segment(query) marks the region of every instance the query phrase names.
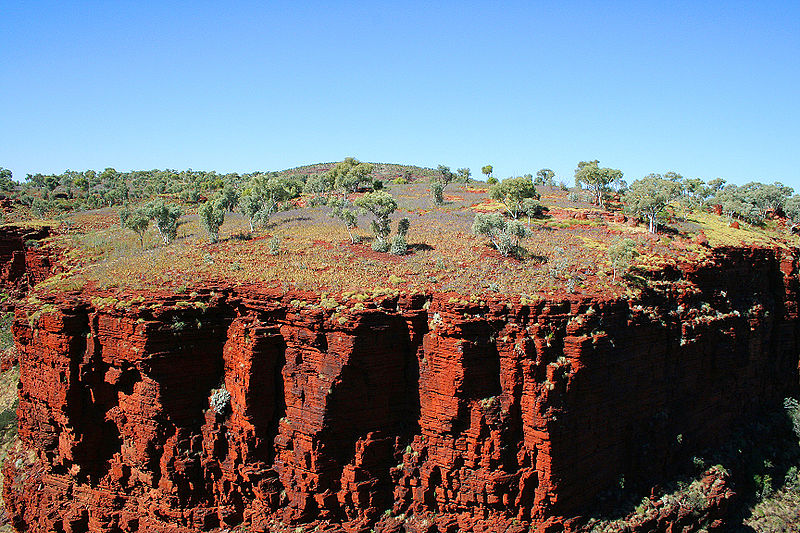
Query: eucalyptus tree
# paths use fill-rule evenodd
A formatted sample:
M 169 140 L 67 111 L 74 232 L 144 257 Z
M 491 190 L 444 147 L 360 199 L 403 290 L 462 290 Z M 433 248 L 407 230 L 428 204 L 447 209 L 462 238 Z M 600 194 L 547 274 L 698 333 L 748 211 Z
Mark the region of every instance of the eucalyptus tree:
M 623 174 L 621 170 L 602 167 L 599 166 L 599 160 L 581 161 L 575 171 L 575 182 L 577 186 L 586 188 L 591 191 L 594 198 L 594 202 L 603 208 L 605 204 L 605 196 L 609 192 L 611 184 L 622 179 Z
M 374 181 L 371 175 L 374 171 L 374 164 L 361 162 L 352 157 L 347 157 L 342 162 L 336 163 L 332 169 L 328 171 L 328 175 L 327 179 L 332 181 L 335 189 L 342 191 L 345 195 L 351 192 L 355 192 L 363 185 L 369 185 Z
M 384 191 L 374 191 L 366 194 L 355 201 L 355 205 L 368 211 L 372 214 L 374 219 L 371 223 L 371 228 L 376 238 L 372 248 L 383 252 L 389 249 L 387 239 L 391 232 L 390 221 L 390 216 L 397 208 L 397 203 L 392 196 Z
M 554 177 L 555 177 L 555 173 L 552 169 L 544 168 L 537 171 L 536 176 L 535 184 L 540 185 L 555 186 Z
M 537 194 L 532 179 L 521 175 L 520 177 L 508 178 L 499 183 L 492 185 L 489 190 L 490 197 L 503 203 L 510 216 L 516 219 L 522 210 L 522 201 L 528 198 L 536 198 Z
M 177 234 L 178 220 L 183 214 L 182 209 L 178 206 L 166 203 L 163 199 L 158 199 L 151 202 L 145 207 L 145 211 L 149 217 L 155 221 L 156 228 L 165 244 L 169 244 L 176 238 Z
M 146 209 L 140 207 L 134 210 L 131 210 L 126 206 L 120 213 L 121 226 L 134 232 L 138 237 L 140 241 L 140 246 L 144 248 L 143 242 L 144 236 L 150 224 L 150 217 Z
M 647 218 L 648 222 L 648 228 L 651 233 L 657 233 L 658 217 L 670 202 L 680 197 L 682 186 L 678 181 L 666 178 L 660 174 L 652 174 L 633 182 L 625 195 L 624 200 L 629 211 L 637 215 Z

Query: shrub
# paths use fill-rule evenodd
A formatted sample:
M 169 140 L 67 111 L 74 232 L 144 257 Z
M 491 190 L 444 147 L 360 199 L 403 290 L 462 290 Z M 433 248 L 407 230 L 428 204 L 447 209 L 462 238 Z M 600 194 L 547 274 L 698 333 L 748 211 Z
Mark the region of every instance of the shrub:
M 398 221 L 397 234 L 405 238 L 408 232 L 410 226 L 410 222 L 408 218 L 405 217 Z
M 431 183 L 431 192 L 434 204 L 438 206 L 443 205 L 444 201 L 444 197 L 443 193 L 444 187 L 441 182 L 436 181 Z
M 144 235 L 149 226 L 150 218 L 145 210 L 141 208 L 131 211 L 126 206 L 120 213 L 121 224 L 123 228 L 129 229 L 136 233 L 139 238 L 141 247 L 143 248 L 143 241 Z
M 397 209 L 397 203 L 392 196 L 384 191 L 377 191 L 366 194 L 355 201 L 355 205 L 373 213 L 374 219 L 371 224 L 371 228 L 376 237 L 376 241 L 383 243 L 379 246 L 385 251 L 389 249 L 387 239 L 391 231 L 389 217 Z M 373 249 L 376 249 L 375 244 L 373 244 Z
M 274 256 L 280 254 L 281 248 L 280 250 L 281 240 L 279 236 L 273 236 L 269 243 L 269 253 Z
M 631 262 L 638 254 L 635 241 L 631 239 L 627 238 L 622 239 L 618 238 L 609 246 L 608 253 L 609 260 L 611 263 L 613 271 L 613 276 L 612 280 L 616 279 L 617 271 L 626 271 L 629 267 Z
M 358 227 L 357 211 L 351 202 L 347 198 L 333 197 L 329 200 L 328 204 L 331 208 L 330 216 L 339 219 L 344 223 L 350 237 L 351 244 L 355 244 L 356 238 L 352 231 L 354 229 Z
M 520 212 L 524 214 L 528 217 L 528 222 L 530 223 L 532 218 L 541 218 L 548 209 L 544 206 L 538 201 L 533 198 L 525 198 L 521 203 Z
M 479 213 L 475 217 L 472 228 L 474 234 L 487 236 L 490 240 L 493 246 L 504 256 L 514 255 L 520 257 L 525 251 L 520 244 L 521 239 L 527 235 L 527 228 L 520 222 L 516 220 L 509 221 L 498 213 L 487 214 Z
M 492 177 L 488 177 L 486 181 L 486 183 L 490 185 L 494 185 L 498 183 L 498 182 L 497 178 Z
M 231 395 L 225 388 L 213 389 L 210 399 L 210 406 L 212 410 L 218 414 L 224 414 L 228 409 L 230 405 Z
M 224 221 L 225 212 L 218 198 L 215 200 L 209 200 L 202 205 L 198 211 L 199 218 L 202 225 L 209 234 L 210 243 L 216 243 L 219 239 L 219 230 Z
M 182 214 L 181 208 L 177 206 L 166 203 L 160 199 L 150 203 L 144 208 L 149 217 L 155 220 L 156 227 L 163 240 L 164 244 L 168 244 L 176 238 L 177 232 L 178 220 Z
M 577 203 L 584 201 L 585 199 L 581 193 L 577 191 L 570 191 L 568 195 L 567 194 L 567 198 L 570 202 Z
M 393 238 L 391 244 L 390 253 L 394 255 L 405 255 L 408 249 L 406 241 L 404 235 L 396 234 Z
M 375 239 L 371 246 L 374 251 L 378 252 L 385 253 L 389 250 L 390 246 L 388 242 L 383 240 Z

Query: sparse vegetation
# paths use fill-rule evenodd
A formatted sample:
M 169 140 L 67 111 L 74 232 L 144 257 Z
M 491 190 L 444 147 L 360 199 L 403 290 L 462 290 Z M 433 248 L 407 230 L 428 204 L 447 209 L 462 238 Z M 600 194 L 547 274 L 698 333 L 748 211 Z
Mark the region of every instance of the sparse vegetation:
M 211 244 L 219 241 L 219 230 L 224 221 L 225 213 L 221 199 L 209 200 L 202 205 L 198 211 L 201 223 L 209 235 Z
M 492 214 L 484 214 L 480 213 L 475 216 L 472 228 L 472 232 L 477 235 L 483 235 L 488 237 L 493 246 L 504 256 L 512 256 L 521 257 L 525 250 L 521 247 L 520 242 L 527 234 L 527 228 L 517 220 L 508 220 L 496 213 Z
M 625 272 L 629 268 L 632 261 L 638 254 L 635 241 L 629 238 L 618 238 L 609 247 L 608 252 L 608 256 L 612 267 L 613 273 L 612 281 L 615 281 L 618 272 Z
M 378 251 L 385 252 L 390 248 L 387 240 L 391 232 L 390 223 L 390 216 L 397 208 L 397 203 L 391 195 L 383 191 L 375 191 L 377 192 L 368 193 L 356 200 L 355 204 L 360 207 L 368 211 L 373 215 L 374 219 L 371 224 L 371 228 L 375 236 L 375 241 L 372 248 Z

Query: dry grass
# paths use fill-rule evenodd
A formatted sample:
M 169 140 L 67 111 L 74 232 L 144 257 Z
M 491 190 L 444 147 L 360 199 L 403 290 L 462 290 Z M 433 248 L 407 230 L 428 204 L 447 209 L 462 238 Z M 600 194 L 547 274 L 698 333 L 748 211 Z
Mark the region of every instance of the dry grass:
M 703 229 L 713 245 L 746 244 L 774 246 L 798 240 L 772 228 L 732 230 L 722 217 L 706 213 L 694 214 L 674 236 L 650 236 L 642 226 L 604 221 L 596 207 L 584 209 L 566 199 L 567 192 L 550 188 L 541 203 L 554 208 L 555 217 L 530 222 L 531 235 L 522 242 L 529 254 L 522 260 L 501 257 L 484 238 L 470 234 L 475 211 L 500 211 L 503 205 L 489 199 L 485 188 L 450 185 L 446 191 L 448 200 L 442 207 L 434 207 L 426 182 L 387 187 L 400 206 L 393 217 L 393 227 L 402 216 L 412 221 L 408 237 L 411 253 L 401 257 L 375 253 L 370 249 L 369 218 L 363 215 L 358 222 L 363 243 L 351 246 L 345 227 L 327 215 L 327 207 L 303 207 L 274 214 L 269 226 L 251 239 L 240 238 L 250 230 L 243 216 L 229 212 L 221 229 L 219 244 L 209 244 L 195 214 L 184 215 L 176 242 L 164 247 L 151 227 L 142 250 L 134 234 L 119 227 L 115 209 L 76 214 L 69 218 L 72 230 L 54 239 L 69 252 L 64 255 L 69 272 L 42 285 L 44 291 L 80 290 L 85 287 L 126 290 L 167 287 L 184 289 L 207 284 L 253 284 L 339 293 L 391 286 L 406 291 L 455 291 L 467 294 L 494 291 L 532 296 L 569 291 L 593 295 L 621 295 L 627 291 L 623 281 L 612 282 L 607 253 L 608 242 L 621 235 L 636 240 L 640 255 L 635 265 L 650 271 L 683 262 L 703 261 L 709 250 L 691 242 L 697 228 Z M 280 238 L 280 253 L 274 254 L 273 237 Z M 574 218 L 588 212 L 589 219 Z

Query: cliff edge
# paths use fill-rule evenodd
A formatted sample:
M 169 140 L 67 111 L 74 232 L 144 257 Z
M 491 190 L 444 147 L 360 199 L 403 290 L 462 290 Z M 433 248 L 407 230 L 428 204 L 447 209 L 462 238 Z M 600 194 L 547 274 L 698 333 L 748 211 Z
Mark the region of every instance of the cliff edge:
M 21 531 L 143 531 L 188 532 L 244 527 L 249 531 L 273 531 L 290 526 L 301 531 L 580 531 L 598 495 L 623 479 L 630 483 L 655 484 L 694 451 L 720 443 L 736 424 L 797 391 L 800 326 L 798 319 L 798 251 L 789 248 L 717 248 L 703 265 L 661 270 L 636 298 L 587 296 L 529 298 L 496 294 L 468 297 L 456 293 L 385 290 L 328 295 L 244 286 L 211 288 L 189 293 L 83 291 L 30 301 L 17 309 L 14 327 L 21 371 L 19 425 L 21 443 L 5 464 L 4 498 L 14 526 Z M 708 472 L 706 529 L 724 531 L 727 509 L 737 496 L 721 476 Z

